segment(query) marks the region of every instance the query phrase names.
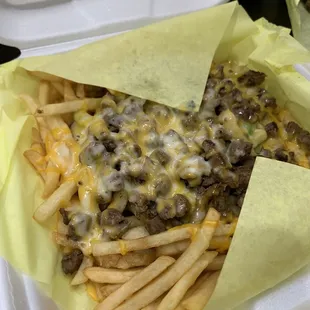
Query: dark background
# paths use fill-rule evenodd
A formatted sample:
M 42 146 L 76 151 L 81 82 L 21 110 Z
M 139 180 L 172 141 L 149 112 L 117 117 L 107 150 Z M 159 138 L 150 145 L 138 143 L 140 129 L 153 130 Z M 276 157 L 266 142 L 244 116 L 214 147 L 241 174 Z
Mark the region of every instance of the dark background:
M 255 20 L 264 17 L 269 21 L 277 25 L 285 26 L 289 28 L 291 27 L 285 0 L 239 0 L 239 2 L 246 10 L 252 19 Z M 4 63 L 19 57 L 20 53 L 19 49 L 12 47 L 3 46 L 0 42 L 0 64 Z
M 252 19 L 255 20 L 264 17 L 270 22 L 274 23 L 274 24 L 286 27 L 291 28 L 290 22 L 287 9 L 286 2 L 285 0 L 239 0 L 239 4 L 241 4 L 246 10 Z

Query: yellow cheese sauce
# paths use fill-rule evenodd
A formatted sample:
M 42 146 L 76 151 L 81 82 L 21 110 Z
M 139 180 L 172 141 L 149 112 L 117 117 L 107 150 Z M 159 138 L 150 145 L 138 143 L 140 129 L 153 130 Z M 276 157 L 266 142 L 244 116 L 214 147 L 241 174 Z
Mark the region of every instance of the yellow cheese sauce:
M 256 156 L 263 156 L 292 163 L 309 168 L 309 159 L 310 135 L 296 124 L 287 110 L 282 109 L 264 87 L 268 81 L 263 73 L 252 71 L 245 67 L 229 62 L 219 65 L 214 64 L 211 69 L 202 104 L 199 113 L 183 112 L 165 106 L 113 91 L 107 92 L 102 101 L 102 107 L 91 113 L 84 110 L 74 113 L 74 122 L 71 127 L 72 138 L 68 133 L 68 128 L 61 128 L 53 131 L 47 150 L 46 161 L 51 160 L 61 175 L 62 180 L 74 179 L 78 185 L 78 196 L 81 203 L 73 209 L 68 208 L 69 218 L 78 213 L 85 213 L 88 217 L 79 217 L 77 222 L 86 229 L 82 236 L 72 236 L 89 244 L 98 240 L 120 240 L 123 233 L 133 225 L 127 218 L 132 216 L 152 234 L 176 227 L 188 225 L 193 239 L 197 230 L 196 224 L 201 223 L 209 207 L 215 207 L 222 215 L 222 220 L 233 224 L 228 236 L 233 234 L 240 211 L 254 161 Z M 126 201 L 114 202 L 119 191 L 126 191 Z M 119 244 L 123 255 L 128 252 L 121 240 Z M 207 226 L 216 225 L 208 221 Z

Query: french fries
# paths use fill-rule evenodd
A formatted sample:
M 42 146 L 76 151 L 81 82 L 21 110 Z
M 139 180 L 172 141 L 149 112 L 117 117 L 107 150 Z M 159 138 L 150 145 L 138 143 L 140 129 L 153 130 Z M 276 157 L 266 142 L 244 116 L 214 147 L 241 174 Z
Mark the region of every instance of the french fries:
M 89 267 L 84 270 L 84 275 L 89 279 L 94 282 L 99 283 L 108 283 L 115 284 L 124 283 L 131 279 L 134 276 L 140 273 L 143 269 L 141 268 L 130 269 L 128 270 L 109 269 L 98 267 Z
M 181 305 L 187 310 L 202 310 L 205 305 L 206 305 L 212 294 L 215 288 L 220 272 L 216 272 L 212 274 L 203 282 L 201 284 L 194 293 L 190 297 L 183 301 Z
M 77 272 L 72 280 L 70 284 L 73 285 L 79 285 L 84 283 L 88 281 L 88 278 L 84 275 L 84 271 L 85 269 L 93 266 L 93 259 L 92 257 L 84 256 L 82 263 L 79 268 Z
M 218 252 L 207 252 L 202 254 L 202 255 L 193 265 L 183 276 L 174 286 L 168 293 L 159 305 L 158 310 L 173 310 L 177 306 L 184 296 L 187 291 L 195 282 L 198 277 L 201 273 L 207 266 L 216 256 Z
M 97 257 L 95 257 L 97 264 L 102 267 L 107 268 L 129 269 L 130 268 L 137 267 L 146 266 L 153 262 L 156 258 L 155 251 L 154 249 L 146 249 L 148 250 L 143 250 L 132 252 L 127 253 L 126 255 L 116 254 L 108 255 Z
M 96 310 L 113 310 L 125 300 L 154 279 L 176 261 L 172 257 L 163 256 L 158 258 L 158 259 L 143 270 L 140 273 L 133 277 L 126 283 L 108 297 L 100 304 L 97 306 Z
M 44 222 L 50 217 L 60 208 L 63 203 L 68 202 L 69 202 L 71 198 L 75 193 L 77 190 L 77 186 L 75 182 L 76 181 L 69 181 L 62 183 L 47 199 L 47 200 L 42 203 L 37 209 L 34 214 L 34 219 L 38 222 Z
M 90 99 L 85 99 L 79 100 L 69 101 L 61 103 L 57 103 L 40 107 L 35 111 L 35 115 L 38 116 L 59 115 L 65 114 L 68 113 L 75 112 L 82 109 L 87 110 L 94 110 L 100 106 L 101 100 L 102 99 L 92 98 L 88 98 Z
M 42 223 L 51 218 L 61 207 L 65 209 L 58 215 L 56 231 L 53 235 L 53 239 L 66 254 L 77 248 L 84 256 L 81 264 L 77 268 L 70 282 L 72 286 L 85 285 L 90 296 L 99 303 L 95 310 L 174 310 L 201 309 L 210 298 L 227 255 L 218 255 L 228 250 L 237 222 L 228 224 L 219 221 L 221 215 L 215 210 L 210 208 L 202 224 L 193 224 L 177 227 L 161 233 L 150 235 L 143 220 L 137 215 L 123 218 L 128 225 L 125 232 L 115 241 L 110 241 L 116 238 L 102 235 L 102 226 L 97 231 L 99 238 L 94 241 L 85 240 L 73 231 L 62 212 L 69 214 L 77 210 L 98 211 L 99 204 L 91 191 L 91 187 L 95 182 L 92 170 L 86 166 L 79 170 L 79 154 L 82 149 L 75 140 L 76 134 L 70 126 L 73 119 L 73 113 L 84 111 L 85 116 L 78 121 L 75 113 L 75 124 L 82 126 L 84 122 L 90 122 L 93 118 L 91 111 L 101 108 L 117 113 L 119 107 L 116 99 L 109 93 L 102 98 L 86 98 L 89 89 L 82 85 L 52 75 L 39 72 L 30 73 L 40 79 L 38 98 L 33 98 L 27 95 L 20 96 L 36 119 L 39 128 L 32 128 L 32 147 L 23 154 L 44 181 L 44 190 L 42 196 L 45 200 L 35 211 L 33 217 L 37 222 Z M 130 194 L 125 190 L 117 190 L 104 208 L 122 213 L 130 202 Z M 101 120 L 98 121 L 88 128 L 93 135 Z M 85 219 L 77 217 L 75 221 L 83 227 Z M 92 223 L 100 220 L 95 218 L 96 212 L 91 218 Z M 104 125 L 104 132 L 108 131 L 108 126 Z
M 145 287 L 134 295 L 134 296 L 126 301 L 116 309 L 119 310 L 138 310 L 146 306 L 167 291 L 190 269 L 192 265 L 205 251 L 208 247 L 213 234 L 220 218 L 220 214 L 214 209 L 210 207 L 205 219 L 188 249 L 178 259 L 162 276 L 156 279 L 149 285 Z

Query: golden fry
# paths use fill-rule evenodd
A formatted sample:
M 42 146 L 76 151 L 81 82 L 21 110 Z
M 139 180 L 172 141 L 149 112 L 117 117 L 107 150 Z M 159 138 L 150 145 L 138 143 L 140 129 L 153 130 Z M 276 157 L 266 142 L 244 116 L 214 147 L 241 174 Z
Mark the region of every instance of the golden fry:
M 99 283 L 108 283 L 115 284 L 124 283 L 131 279 L 131 278 L 139 273 L 144 269 L 142 268 L 136 268 L 127 270 L 109 269 L 98 267 L 89 267 L 91 268 L 86 268 L 84 271 L 84 275 L 89 279 L 94 282 Z
M 226 255 L 219 255 L 207 266 L 206 270 L 213 271 L 217 271 L 221 269 L 222 269 L 223 266 L 226 258 Z
M 34 214 L 34 219 L 39 222 L 43 222 L 47 220 L 49 218 L 60 208 L 63 203 L 68 202 L 69 202 L 71 198 L 75 193 L 77 191 L 77 187 L 75 182 L 73 181 L 66 181 L 57 188 L 36 210 Z
M 49 87 L 49 83 L 47 82 L 42 81 L 40 84 L 39 89 L 39 104 L 42 106 L 47 105 L 49 102 L 49 91 L 50 91 Z
M 189 288 L 194 284 L 196 280 L 202 272 L 207 266 L 216 256 L 218 252 L 205 252 L 193 265 L 183 276 L 171 289 L 167 294 L 160 304 L 157 310 L 171 310 L 175 309 L 186 293 Z
M 52 161 L 49 160 L 49 161 L 47 165 L 45 176 L 45 184 L 43 193 L 42 197 L 45 198 L 49 197 L 57 188 L 59 183 L 60 175 L 60 174 L 58 170 Z
M 132 240 L 142 238 L 150 235 L 144 226 L 138 226 L 133 228 L 132 228 L 125 233 L 122 237 L 122 239 L 127 240 Z
M 101 98 L 90 98 L 88 99 L 77 100 L 65 102 L 46 105 L 46 106 L 38 108 L 35 113 L 38 116 L 59 115 L 78 111 L 79 110 L 96 110 L 96 108 L 100 107 Z
M 153 301 L 171 288 L 191 267 L 205 251 L 209 246 L 210 241 L 220 218 L 220 214 L 214 209 L 210 207 L 205 219 L 201 225 L 201 227 L 197 232 L 191 244 L 188 248 L 166 272 L 154 280 L 147 286 L 142 289 L 129 299 L 116 309 L 118 310 L 139 310 Z
M 76 94 L 78 98 L 82 99 L 85 98 L 85 89 L 84 84 L 77 84 L 76 90 Z
M 64 80 L 64 101 L 72 101 L 77 99 L 77 98 L 74 91 L 72 87 L 72 83 L 70 81 Z
M 43 180 L 45 179 L 45 175 L 46 163 L 44 156 L 40 154 L 34 150 L 30 149 L 31 150 L 26 150 L 23 154 L 25 157 L 35 169 L 40 176 L 41 176 Z
M 176 261 L 172 257 L 162 256 L 139 273 L 133 277 L 126 283 L 120 287 L 117 291 L 114 292 L 110 295 L 101 303 L 96 307 L 96 310 L 113 310 L 125 300 L 150 282 L 163 272 Z
M 77 272 L 72 280 L 70 284 L 73 285 L 77 285 L 82 284 L 88 281 L 88 279 L 84 274 L 84 270 L 89 267 L 92 267 L 93 265 L 93 258 L 91 257 L 84 256 L 82 263 L 79 268 Z
M 202 310 L 209 300 L 215 288 L 220 273 L 219 271 L 210 275 L 206 281 L 202 283 L 192 295 L 188 298 L 182 302 L 182 306 L 187 310 Z

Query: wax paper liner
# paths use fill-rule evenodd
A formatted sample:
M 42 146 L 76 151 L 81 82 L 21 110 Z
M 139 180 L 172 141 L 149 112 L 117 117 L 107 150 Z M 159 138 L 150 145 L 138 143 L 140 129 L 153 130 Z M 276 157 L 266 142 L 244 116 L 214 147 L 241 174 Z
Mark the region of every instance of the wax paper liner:
M 294 37 L 302 44 L 307 48 L 310 49 L 310 14 L 306 9 L 303 3 L 299 0 L 286 0 L 288 10 L 292 26 L 292 29 Z
M 35 122 L 31 116 L 25 116 L 25 110 L 17 95 L 21 93 L 37 94 L 37 80 L 29 76 L 23 68 L 46 71 L 75 81 L 108 87 L 183 109 L 197 109 L 204 89 L 212 57 L 219 61 L 229 58 L 247 64 L 254 69 L 261 70 L 268 74 L 267 85 L 271 92 L 277 96 L 279 104 L 286 105 L 304 127 L 310 129 L 309 116 L 309 105 L 310 91 L 309 82 L 294 70 L 293 64 L 310 62 L 309 52 L 290 36 L 288 29 L 273 25 L 262 19 L 254 24 L 237 2 L 225 5 L 175 18 L 83 47 L 65 54 L 29 59 L 2 66 L 0 73 L 0 106 L 1 112 L 0 135 L 3 151 L 0 156 L 2 163 L 0 179 L 2 183 L 0 198 L 2 224 L 0 228 L 0 253 L 17 269 L 32 276 L 62 309 L 92 309 L 94 304 L 81 287 L 77 289 L 70 287 L 68 279 L 62 275 L 59 264 L 59 255 L 50 237 L 48 227 L 39 226 L 32 218 L 32 213 L 41 201 L 42 186 L 41 181 L 22 156 L 22 152 L 30 145 L 30 131 Z M 296 166 L 266 159 L 258 159 L 254 168 L 233 242 L 214 294 L 206 309 L 229 309 L 273 286 L 289 276 L 308 263 L 310 254 L 309 225 L 310 215 L 308 211 L 310 200 L 308 190 L 310 171 Z M 149 81 L 140 85 L 139 81 Z M 194 104 L 187 105 L 192 100 Z

